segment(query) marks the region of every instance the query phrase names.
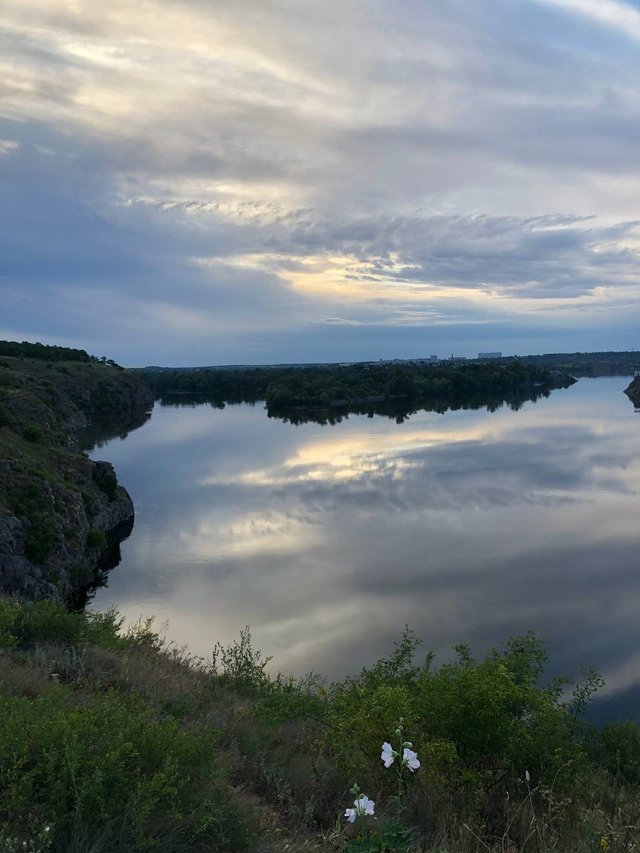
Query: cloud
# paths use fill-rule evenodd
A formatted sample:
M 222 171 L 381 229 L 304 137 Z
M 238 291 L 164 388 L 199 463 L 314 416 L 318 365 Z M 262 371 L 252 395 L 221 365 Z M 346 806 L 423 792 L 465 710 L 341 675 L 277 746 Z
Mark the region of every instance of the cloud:
M 4 139 L 0 139 L 0 156 L 4 156 L 16 151 L 20 149 L 20 143 L 15 140 Z
M 308 211 L 282 212 L 280 208 L 251 211 L 245 231 L 245 243 L 254 248 L 238 255 L 224 255 L 220 260 L 235 268 L 264 270 L 277 275 L 302 291 L 340 291 L 346 301 L 350 292 L 357 295 L 360 307 L 377 298 L 390 305 L 415 299 L 423 311 L 425 298 L 437 303 L 439 297 L 449 298 L 453 290 L 509 297 L 559 300 L 625 286 L 635 293 L 640 257 L 640 221 L 605 224 L 586 216 L 556 215 L 523 218 L 510 216 L 386 216 L 331 221 L 314 219 Z M 193 201 L 158 201 L 150 203 L 161 210 L 217 217 L 221 209 Z M 241 209 L 236 213 L 241 222 L 246 216 Z
M 98 602 L 116 604 L 135 620 L 146 600 L 162 608 L 159 618 L 171 617 L 172 637 L 205 654 L 216 636 L 229 643 L 248 620 L 261 644 L 276 656 L 276 667 L 301 673 L 313 669 L 337 677 L 354 670 L 347 661 L 370 662 L 393 648 L 399 626 L 408 622 L 443 661 L 454 642 L 472 642 L 476 651 L 531 628 L 548 641 L 556 672 L 574 672 L 581 661 L 598 667 L 613 692 L 636 682 L 638 600 L 636 495 L 639 468 L 634 455 L 637 439 L 632 409 L 621 393 L 625 383 L 618 378 L 556 392 L 549 399 L 525 404 L 516 418 L 507 410 L 416 414 L 400 426 L 382 417 L 351 416 L 336 429 L 287 425 L 267 419 L 259 408 L 229 406 L 223 413 L 201 406 L 187 410 L 165 407 L 140 431 L 108 447 L 117 466 L 139 496 L 139 528 L 127 546 L 128 571 L 114 571 Z M 172 468 L 153 463 L 170 443 Z M 305 645 L 300 625 L 314 626 L 314 642 Z M 179 552 L 182 571 L 172 571 Z
M 466 341 L 471 351 L 499 326 L 507 342 L 526 324 L 540 344 L 555 335 L 557 350 L 582 321 L 583 341 L 637 309 L 639 100 L 636 82 L 640 60 L 627 46 L 637 11 L 628 4 L 562 0 L 454 2 L 440 6 L 376 0 L 364 7 L 352 0 L 307 6 L 285 0 L 265 6 L 253 0 L 227 4 L 188 0 L 175 6 L 151 0 L 143 6 L 8 0 L 0 13 L 0 129 L 3 181 L 0 280 L 8 330 L 90 339 L 99 323 L 101 347 L 122 359 L 161 361 L 156 342 L 172 341 L 166 357 L 230 361 L 286 355 L 285 337 L 294 361 L 313 354 L 367 358 L 400 344 L 399 356 L 416 351 L 419 332 L 446 327 L 453 348 Z M 598 41 L 584 21 L 605 24 L 606 40 Z M 112 305 L 108 316 L 92 314 L 92 307 Z M 135 350 L 121 341 L 135 329 Z M 64 307 L 51 322 L 50 305 Z M 404 342 L 392 330 L 407 329 Z
M 640 41 L 640 10 L 631 4 L 614 0 L 536 0 L 559 8 L 568 12 L 583 16 L 600 25 L 610 27 L 625 36 Z

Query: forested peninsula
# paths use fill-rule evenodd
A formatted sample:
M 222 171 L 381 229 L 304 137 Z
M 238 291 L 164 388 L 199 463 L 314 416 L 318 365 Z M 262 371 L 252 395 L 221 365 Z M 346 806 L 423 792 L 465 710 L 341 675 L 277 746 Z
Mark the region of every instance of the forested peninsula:
M 82 433 L 90 426 L 104 435 L 122 433 L 143 424 L 154 401 L 151 391 L 138 377 L 110 362 L 93 358 L 83 351 L 26 343 L 0 342 L 0 593 L 18 595 L 27 599 L 60 598 L 80 604 L 87 588 L 99 581 L 101 573 L 116 562 L 118 544 L 131 528 L 135 509 L 128 494 L 118 483 L 116 474 L 109 462 L 93 462 L 81 450 Z
M 399 401 L 408 401 L 407 409 L 415 406 L 442 410 L 463 405 L 493 405 L 501 402 L 545 394 L 556 388 L 567 387 L 576 380 L 567 373 L 531 363 L 525 365 L 521 360 L 511 359 L 500 363 L 493 361 L 447 361 L 441 362 L 367 363 L 225 369 L 144 370 L 142 375 L 161 399 L 170 399 L 170 395 L 180 393 L 202 393 L 218 403 L 249 402 L 265 400 L 270 414 L 277 414 L 291 408 L 354 409 L 370 408 L 385 413 L 381 405 Z

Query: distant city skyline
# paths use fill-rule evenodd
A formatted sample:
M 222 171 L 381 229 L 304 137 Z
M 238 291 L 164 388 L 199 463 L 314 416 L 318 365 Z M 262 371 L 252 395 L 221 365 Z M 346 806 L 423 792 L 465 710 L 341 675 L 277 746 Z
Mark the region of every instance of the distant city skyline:
M 79 347 L 129 366 L 356 361 L 501 351 L 502 355 L 635 349 L 640 315 L 640 0 L 453 0 L 441 5 L 408 0 L 271 0 L 199 0 L 90 3 L 86 0 L 4 0 L 0 16 L 0 337 Z

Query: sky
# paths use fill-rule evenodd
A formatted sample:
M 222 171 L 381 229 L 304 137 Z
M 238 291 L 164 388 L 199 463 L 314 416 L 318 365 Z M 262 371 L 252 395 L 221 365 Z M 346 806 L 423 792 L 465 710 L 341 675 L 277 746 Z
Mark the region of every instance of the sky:
M 4 0 L 0 5 L 0 338 L 78 346 L 126 365 L 185 365 L 360 360 L 501 351 L 507 354 L 637 348 L 640 297 L 640 0 L 191 0 Z

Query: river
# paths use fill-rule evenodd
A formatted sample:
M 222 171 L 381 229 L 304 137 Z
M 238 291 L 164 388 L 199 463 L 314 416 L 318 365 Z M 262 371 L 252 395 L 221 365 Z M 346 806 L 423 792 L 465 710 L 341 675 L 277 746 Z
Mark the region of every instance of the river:
M 532 630 L 548 643 L 551 674 L 576 674 L 581 664 L 594 666 L 607 681 L 593 718 L 640 717 L 640 417 L 623 393 L 627 377 L 588 378 L 517 410 L 458 410 L 443 414 L 420 412 L 402 423 L 380 416 L 353 415 L 335 426 L 295 425 L 268 418 L 262 405 L 170 407 L 157 404 L 149 421 L 140 429 L 93 449 L 92 457 L 111 460 L 136 506 L 135 530 L 122 547 L 122 561 L 92 602 L 98 610 L 115 605 L 130 622 L 153 615 L 170 639 L 206 657 L 216 641 L 230 643 L 248 623 L 256 646 L 273 657 L 272 668 L 300 675 L 312 669 L 333 679 L 352 673 L 392 650 L 404 625 L 409 625 L 441 662 L 451 659 L 453 644 L 466 643 L 479 653 L 512 635 Z

